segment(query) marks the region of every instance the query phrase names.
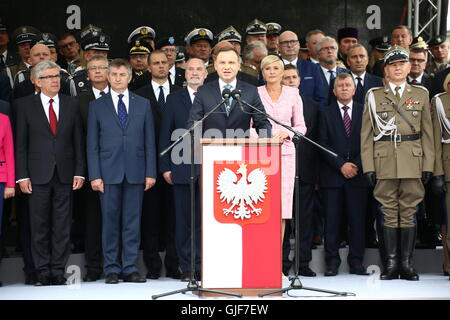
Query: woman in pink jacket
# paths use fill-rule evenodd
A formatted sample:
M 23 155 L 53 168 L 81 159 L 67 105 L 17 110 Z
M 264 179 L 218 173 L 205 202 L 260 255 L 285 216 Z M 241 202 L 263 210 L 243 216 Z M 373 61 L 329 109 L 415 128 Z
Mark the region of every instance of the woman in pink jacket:
M 15 167 L 14 156 L 13 139 L 11 125 L 8 116 L 0 113 L 0 236 L 2 228 L 1 224 L 3 213 L 3 198 L 7 199 L 15 195 Z M 1 281 L 0 284 L 1 287 Z
M 269 55 L 262 60 L 261 65 L 262 74 L 267 85 L 258 87 L 259 95 L 267 113 L 277 120 L 285 124 L 302 133 L 306 133 L 306 127 L 303 115 L 303 105 L 297 88 L 282 85 L 281 83 L 284 71 L 284 64 L 278 56 L 273 55 Z M 282 150 L 281 192 L 282 196 L 282 236 L 284 235 L 285 219 L 292 219 L 292 212 L 295 176 L 295 147 L 292 141 L 293 133 L 270 120 L 272 127 L 272 136 L 277 137 L 283 141 Z

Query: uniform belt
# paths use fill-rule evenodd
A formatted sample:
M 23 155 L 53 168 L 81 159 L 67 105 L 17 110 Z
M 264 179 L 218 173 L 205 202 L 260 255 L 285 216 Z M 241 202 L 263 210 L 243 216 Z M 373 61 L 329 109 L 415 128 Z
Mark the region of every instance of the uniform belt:
M 395 136 L 395 138 L 396 142 L 407 141 L 419 140 L 421 136 L 420 133 L 416 133 L 418 134 L 401 135 L 399 134 Z M 383 136 L 377 141 L 389 141 L 394 140 L 391 136 Z

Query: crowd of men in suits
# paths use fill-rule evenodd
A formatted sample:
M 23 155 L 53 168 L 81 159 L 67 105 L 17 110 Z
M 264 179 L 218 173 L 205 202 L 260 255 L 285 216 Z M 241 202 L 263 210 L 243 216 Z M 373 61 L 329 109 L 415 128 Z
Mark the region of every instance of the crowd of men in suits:
M 18 220 L 26 284 L 65 284 L 64 269 L 71 249 L 84 251 L 86 264 L 85 281 L 97 281 L 104 273 L 106 283 L 136 282 L 160 278 L 162 263 L 168 277 L 189 281 L 192 275 L 190 266 L 189 169 L 171 162 L 170 155 L 161 158 L 156 154 L 170 144 L 172 132 L 197 119 L 217 102 L 213 86 L 205 84 L 223 81 L 223 70 L 218 70 L 217 56 L 225 57 L 230 47 L 238 54 L 239 67 L 235 76 L 243 93 L 251 92 L 255 86 L 264 85 L 260 64 L 264 56 L 277 54 L 285 63 L 285 78 L 283 84 L 299 88 L 307 130 L 306 136 L 339 153 L 343 160 L 331 159 L 303 140 L 299 142 L 300 182 L 300 275 L 316 276 L 309 266 L 312 248 L 325 240 L 327 276 L 337 276 L 340 263 L 338 251 L 347 241 L 350 245 L 349 260 L 351 274 L 367 274 L 363 265 L 364 247 L 378 247 L 382 240 L 382 214 L 373 194 L 373 188 L 363 175 L 360 145 L 361 122 L 367 94 L 371 89 L 384 86 L 387 80 L 384 73 L 385 56 L 397 46 L 406 49 L 411 67 L 407 80 L 409 84 L 426 87 L 428 103 L 433 96 L 447 90 L 450 67 L 448 56 L 449 44 L 445 37 L 438 35 L 427 42 L 420 37 L 414 39 L 410 29 L 404 25 L 394 28 L 390 36 L 370 40 L 371 51 L 361 44 L 357 28 L 346 27 L 338 30 L 336 39 L 318 29 L 309 32 L 301 40 L 294 31 L 283 30 L 279 23 L 264 23 L 256 19 L 247 24 L 244 37 L 232 25 L 215 35 L 207 28 L 195 28 L 186 35 L 184 46 L 177 43 L 175 35 L 157 38 L 155 28 L 141 26 L 132 31 L 127 39 L 129 50 L 126 59 L 108 60 L 110 36 L 99 27 L 89 25 L 78 35 L 68 33 L 58 37 L 30 26 L 19 27 L 10 34 L 6 24 L 0 23 L 0 99 L 10 104 L 6 111 L 11 120 L 16 143 L 16 178 L 20 192 L 6 207 L 4 230 L 11 216 Z M 426 189 L 425 202 L 421 202 L 416 213 L 419 245 L 435 248 L 439 235 L 444 245 L 444 273 L 448 267 L 444 197 Z M 288 274 L 293 263 L 288 259 L 292 225 L 287 224 L 284 244 L 283 273 Z M 145 278 L 137 272 L 136 263 L 140 247 L 147 270 Z M 206 126 L 224 130 L 229 126 L 212 116 Z M 253 123 L 261 128 L 271 129 L 266 119 L 256 116 Z M 200 271 L 200 255 L 195 260 Z M 248 122 L 246 116 L 235 121 Z M 384 248 L 381 244 L 380 250 L 385 260 Z M 163 260 L 160 251 L 166 251 Z M 247 126 L 237 123 L 236 128 Z

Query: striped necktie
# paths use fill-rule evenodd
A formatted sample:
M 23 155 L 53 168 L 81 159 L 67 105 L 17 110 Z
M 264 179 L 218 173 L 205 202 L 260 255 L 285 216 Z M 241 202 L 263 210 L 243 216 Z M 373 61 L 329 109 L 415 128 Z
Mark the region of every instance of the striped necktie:
M 344 112 L 343 118 L 344 126 L 346 133 L 347 137 L 351 136 L 350 135 L 351 127 L 351 120 L 348 111 L 349 107 L 346 105 L 345 105 L 341 108 L 345 111 Z

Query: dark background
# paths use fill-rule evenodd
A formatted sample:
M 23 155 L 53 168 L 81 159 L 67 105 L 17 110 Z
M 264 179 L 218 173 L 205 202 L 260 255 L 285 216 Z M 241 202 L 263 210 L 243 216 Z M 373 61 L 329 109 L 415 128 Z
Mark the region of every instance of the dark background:
M 230 0 L 224 1 L 188 0 L 155 0 L 143 1 L 137 0 L 119 1 L 71 1 L 45 2 L 41 1 L 29 2 L 2 0 L 0 4 L 0 15 L 9 26 L 10 34 L 17 27 L 23 25 L 33 25 L 43 32 L 52 32 L 58 37 L 66 32 L 72 32 L 78 37 L 81 30 L 67 30 L 66 21 L 70 14 L 66 13 L 67 7 L 74 4 L 81 8 L 81 29 L 90 23 L 103 28 L 104 32 L 111 36 L 111 48 L 110 57 L 126 56 L 126 40 L 131 31 L 142 25 L 147 25 L 156 29 L 156 39 L 173 34 L 182 46 L 184 36 L 195 27 L 209 28 L 215 35 L 232 24 L 243 35 L 243 28 L 256 17 L 264 22 L 278 22 L 285 30 L 290 29 L 297 32 L 301 38 L 310 30 L 318 28 L 335 37 L 338 29 L 347 26 L 357 27 L 360 31 L 360 42 L 366 45 L 371 38 L 389 34 L 393 26 L 406 22 L 406 0 L 277 0 L 268 1 Z M 369 5 L 378 5 L 381 10 L 381 30 L 368 30 L 366 23 L 369 16 L 366 12 Z M 446 7 L 449 1 L 443 1 Z M 446 24 L 446 17 L 442 21 Z

